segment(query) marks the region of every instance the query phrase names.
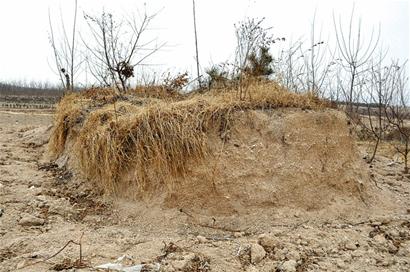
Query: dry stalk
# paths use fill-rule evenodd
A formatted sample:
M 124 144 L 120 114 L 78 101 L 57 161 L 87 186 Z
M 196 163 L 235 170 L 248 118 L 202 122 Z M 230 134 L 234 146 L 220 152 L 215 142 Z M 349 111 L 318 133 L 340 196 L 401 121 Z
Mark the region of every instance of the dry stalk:
M 84 233 L 85 232 L 83 232 L 80 237 L 80 238 L 77 242 L 73 240 L 69 240 L 63 247 L 54 254 L 50 256 L 43 260 L 38 261 L 30 264 L 28 264 L 20 268 L 21 269 L 28 267 L 33 266 L 40 263 L 44 263 L 50 260 L 58 255 L 62 252 L 63 252 L 65 248 L 66 248 L 71 244 L 78 245 L 79 247 L 79 259 L 75 262 L 75 267 L 72 268 L 84 268 L 88 266 L 88 265 L 84 263 L 82 252 L 82 240 Z

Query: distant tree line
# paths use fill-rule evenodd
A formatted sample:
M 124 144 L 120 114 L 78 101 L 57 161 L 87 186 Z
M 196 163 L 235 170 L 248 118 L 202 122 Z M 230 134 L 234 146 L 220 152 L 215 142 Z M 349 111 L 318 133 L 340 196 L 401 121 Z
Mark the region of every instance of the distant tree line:
M 63 91 L 59 85 L 53 84 L 46 82 L 38 82 L 32 81 L 28 82 L 22 81 L 16 81 L 12 82 L 0 82 L 0 96 L 49 96 L 58 97 L 62 95 Z

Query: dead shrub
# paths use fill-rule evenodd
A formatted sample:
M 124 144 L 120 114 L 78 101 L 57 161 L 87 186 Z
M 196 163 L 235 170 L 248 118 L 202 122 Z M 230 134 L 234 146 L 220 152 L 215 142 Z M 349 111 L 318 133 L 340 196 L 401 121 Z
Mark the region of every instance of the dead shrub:
M 93 100 L 94 101 L 111 103 L 115 101 L 117 99 L 117 95 L 114 89 L 108 88 L 91 88 L 81 93 L 82 97 Z

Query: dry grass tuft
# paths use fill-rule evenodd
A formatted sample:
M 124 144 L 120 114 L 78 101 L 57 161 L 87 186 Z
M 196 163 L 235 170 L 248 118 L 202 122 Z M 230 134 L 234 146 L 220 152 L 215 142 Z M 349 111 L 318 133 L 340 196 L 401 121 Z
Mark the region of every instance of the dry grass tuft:
M 82 116 L 82 104 L 81 95 L 74 93 L 67 95 L 61 100 L 56 109 L 56 113 L 54 119 L 54 126 L 53 131 L 50 138 L 49 145 L 49 149 L 51 153 L 56 157 L 61 154 L 64 150 L 67 137 L 70 130 L 77 123 Z
M 83 92 L 82 95 L 83 98 L 90 99 L 97 102 L 111 102 L 111 103 L 117 99 L 117 95 L 115 90 L 114 89 L 106 88 L 103 89 L 99 88 L 92 88 Z
M 317 109 L 326 106 L 323 102 L 310 95 L 302 95 L 291 93 L 275 84 L 271 83 L 251 87 L 250 92 L 252 96 L 244 100 L 238 100 L 235 92 L 230 91 L 200 95 L 194 95 L 184 100 L 179 101 L 159 100 L 155 102 L 141 105 L 134 103 L 130 100 L 115 103 L 118 111 L 114 112 L 112 104 L 107 104 L 90 112 L 86 118 L 75 140 L 73 152 L 76 156 L 79 167 L 84 175 L 106 191 L 112 193 L 117 193 L 129 187 L 127 176 L 132 171 L 132 183 L 138 187 L 138 192 L 144 192 L 156 186 L 173 186 L 172 177 L 185 175 L 188 163 L 200 161 L 209 155 L 206 136 L 213 132 L 218 133 L 222 140 L 227 140 L 226 136 L 233 121 L 233 115 L 237 110 L 269 109 L 281 107 L 293 107 L 311 109 Z M 65 139 L 69 130 L 81 114 L 81 101 L 87 101 L 80 97 L 71 96 L 63 99 L 58 108 L 50 149 L 56 155 L 60 154 L 64 148 Z
M 157 86 L 153 85 L 155 86 L 139 86 L 134 89 L 128 91 L 131 95 L 135 95 L 141 97 L 163 99 L 175 100 L 179 100 L 183 99 L 184 96 L 178 92 L 174 90 L 170 89 L 168 89 L 164 86 Z

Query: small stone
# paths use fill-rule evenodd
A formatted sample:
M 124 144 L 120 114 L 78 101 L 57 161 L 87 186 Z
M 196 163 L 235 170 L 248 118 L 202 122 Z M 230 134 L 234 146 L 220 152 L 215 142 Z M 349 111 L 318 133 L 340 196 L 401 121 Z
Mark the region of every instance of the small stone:
M 0 216 L 1 218 L 4 212 L 4 210 L 2 209 L 0 209 Z
M 325 254 L 326 250 L 320 247 L 321 248 L 314 248 L 313 247 L 312 252 L 317 255 L 321 255 Z
M 373 257 L 376 262 L 377 265 L 379 265 L 383 262 L 385 258 L 381 255 L 376 255 Z
M 261 234 L 258 238 L 258 243 L 267 251 L 271 251 L 277 246 L 277 242 L 275 238 L 266 234 Z
M 347 242 L 345 245 L 345 249 L 350 250 L 355 250 L 357 249 L 357 245 L 355 243 L 351 242 Z
M 298 241 L 299 245 L 305 246 L 308 246 L 309 244 L 309 242 L 305 240 L 300 239 L 299 243 Z
M 187 267 L 188 263 L 188 261 L 184 259 L 185 260 L 176 260 L 172 262 L 172 267 L 177 270 L 180 271 L 181 271 Z
M 403 242 L 399 248 L 399 251 L 397 253 L 398 256 L 403 257 L 410 257 L 410 242 L 405 242 L 404 244 Z
M 288 259 L 293 259 L 297 261 L 301 259 L 300 254 L 298 251 L 294 250 L 290 250 L 287 255 Z
M 373 237 L 374 241 L 378 244 L 385 244 L 387 241 L 384 236 L 385 235 L 379 234 Z
M 208 241 L 206 237 L 199 235 L 196 237 L 199 243 L 206 243 Z
M 55 215 L 59 215 L 63 217 L 68 217 L 71 215 L 76 213 L 76 211 L 72 206 L 68 200 L 63 198 L 61 198 L 48 203 L 49 209 L 49 214 Z
M 339 248 L 334 247 L 330 249 L 330 253 L 334 254 L 338 254 L 339 252 Z
M 16 269 L 19 270 L 25 267 L 26 265 L 26 260 L 23 260 L 21 261 L 17 264 Z
M 188 269 L 190 262 L 191 264 L 193 259 L 194 260 L 196 256 L 194 253 L 190 253 L 186 255 L 180 260 L 173 261 L 172 264 L 173 268 L 179 271 L 185 271 Z
M 392 237 L 398 237 L 400 236 L 399 231 L 395 230 L 396 229 L 392 229 L 388 231 L 387 230 L 387 234 L 391 236 Z
M 392 243 L 389 242 L 387 245 L 388 252 L 392 254 L 396 254 L 397 253 L 399 249 Z
M 265 257 L 266 253 L 264 249 L 261 245 L 257 244 L 252 244 L 251 247 L 251 262 L 252 264 L 256 264 L 258 263 Z
M 362 257 L 363 254 L 362 253 L 360 250 L 358 250 L 353 252 L 352 251 L 351 256 L 357 258 Z
M 244 233 L 242 232 L 234 232 L 234 234 L 233 234 L 235 238 L 239 238 L 244 236 Z
M 19 221 L 19 225 L 24 226 L 39 226 L 44 225 L 45 221 L 46 220 L 30 215 L 26 215 Z
M 295 211 L 294 216 L 296 218 L 302 217 L 301 216 L 301 212 L 299 211 Z
M 346 266 L 343 260 L 338 259 L 336 262 L 337 268 L 342 269 L 344 269 Z
M 382 222 L 378 221 L 373 221 L 372 223 L 371 221 L 371 226 L 374 227 L 376 227 L 382 225 Z
M 296 272 L 297 262 L 294 260 L 287 260 L 289 261 L 285 261 L 279 268 L 279 271 L 288 272 Z
M 281 249 L 275 250 L 275 259 L 280 260 L 285 260 L 287 255 L 288 255 L 289 250 L 287 248 L 283 248 Z

